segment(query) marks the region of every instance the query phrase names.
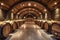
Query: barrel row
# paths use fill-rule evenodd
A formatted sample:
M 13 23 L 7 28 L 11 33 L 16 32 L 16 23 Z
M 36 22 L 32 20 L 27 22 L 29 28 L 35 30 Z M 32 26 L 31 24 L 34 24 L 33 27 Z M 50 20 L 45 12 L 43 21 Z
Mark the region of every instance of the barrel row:
M 53 22 L 55 23 L 51 23 L 39 21 L 36 21 L 34 22 L 47 32 L 50 33 L 52 33 L 53 34 L 55 38 L 60 39 L 60 24 Z
M 9 34 L 13 32 L 21 26 L 24 22 L 20 21 L 16 22 L 10 23 L 5 23 L 4 25 L 0 25 L 0 38 L 6 38 L 10 35 Z

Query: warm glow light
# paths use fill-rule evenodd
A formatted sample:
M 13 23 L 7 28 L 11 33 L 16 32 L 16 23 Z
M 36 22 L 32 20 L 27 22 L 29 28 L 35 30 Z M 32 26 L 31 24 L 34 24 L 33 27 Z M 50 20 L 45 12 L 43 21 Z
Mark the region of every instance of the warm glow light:
M 55 11 L 55 18 L 58 18 L 59 16 L 59 9 L 58 7 Z
M 45 13 L 45 20 L 47 20 L 47 13 Z
M 14 11 L 12 8 L 12 13 Z
M 37 6 L 35 3 L 34 6 Z
M 36 18 L 35 16 L 34 18 Z
M 41 14 L 40 12 L 39 14 Z
M 4 3 L 1 3 L 1 5 L 4 5 Z
M 24 4 L 23 5 L 24 7 Z
M 25 16 L 24 18 L 26 18 Z
M 44 9 L 45 12 L 48 10 Z
M 21 13 L 16 13 L 19 14 Z
M 31 6 L 31 3 L 28 3 L 28 6 Z
M 0 19 L 4 18 L 3 17 L 3 13 L 1 8 L 0 10 Z
M 53 3 L 56 5 L 57 3 L 58 2 Z
M 13 19 L 14 15 L 15 14 L 11 13 L 11 19 Z

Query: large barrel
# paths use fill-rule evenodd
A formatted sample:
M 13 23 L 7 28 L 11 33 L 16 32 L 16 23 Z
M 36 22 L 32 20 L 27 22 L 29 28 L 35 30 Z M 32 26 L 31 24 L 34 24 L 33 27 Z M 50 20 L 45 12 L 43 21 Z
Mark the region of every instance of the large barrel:
M 52 31 L 51 31 L 54 36 L 59 39 L 60 39 L 60 24 L 54 23 L 52 25 Z
M 45 22 L 43 26 L 45 31 L 51 33 L 51 24 L 47 22 Z
M 44 26 L 45 31 L 49 31 L 48 30 L 49 25 L 46 21 L 43 26 Z
M 12 25 L 12 29 L 14 32 L 17 28 L 18 30 L 18 25 L 15 21 Z
M 0 37 L 4 37 L 4 38 L 8 37 L 12 30 L 10 23 L 7 23 L 1 27 L 0 30 Z

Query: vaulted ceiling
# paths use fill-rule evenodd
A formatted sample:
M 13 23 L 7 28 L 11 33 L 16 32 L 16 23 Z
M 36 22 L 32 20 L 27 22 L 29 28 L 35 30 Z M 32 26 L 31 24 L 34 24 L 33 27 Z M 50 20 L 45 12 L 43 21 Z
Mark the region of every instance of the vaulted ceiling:
M 11 12 L 11 13 L 18 13 L 20 15 L 19 13 L 25 14 L 24 13 L 29 13 L 27 11 L 30 11 L 36 14 L 38 11 L 39 13 L 45 13 L 46 11 L 47 10 L 47 13 L 49 13 L 56 9 L 56 8 L 60 8 L 60 0 L 0 0 L 0 8 L 7 11 L 7 12 Z M 50 16 L 53 16 L 53 14 L 51 15 L 51 14 L 48 14 L 49 17 L 50 19 Z M 30 2 L 32 6 L 29 6 L 30 4 L 29 4 L 29 1 L 32 1 L 32 2 Z M 26 1 L 28 1 L 27 3 Z M 35 7 L 34 9 L 33 7 Z M 36 10 L 36 8 L 38 9 Z M 37 14 L 38 16 L 39 14 Z M 24 13 L 21 12 L 24 12 Z M 35 4 L 37 4 L 35 5 Z M 45 9 L 47 9 L 45 10 Z M 26 11 L 26 10 L 28 10 Z M 23 2 L 24 2 L 24 3 Z M 36 5 L 37 5 L 37 6 Z M 25 7 L 25 8 L 24 8 Z M 27 7 L 27 8 L 26 8 Z M 29 8 L 28 8 L 29 7 Z M 24 8 L 24 9 L 23 8 Z M 39 10 L 38 10 L 39 9 Z M 45 12 L 44 12 L 45 11 Z M 49 16 L 50 15 L 50 16 Z
M 52 10 L 55 9 L 56 7 L 60 7 L 60 0 L 32 0 L 33 1 L 39 2 L 40 3 L 46 6 L 47 7 Z M 26 0 L 0 0 L 0 7 L 4 9 L 9 10 L 9 8 L 10 8 L 19 2 L 26 1 L 28 1 Z M 31 1 L 31 0 L 27 0 L 29 1 Z M 52 8 L 53 8 L 54 9 L 52 9 Z

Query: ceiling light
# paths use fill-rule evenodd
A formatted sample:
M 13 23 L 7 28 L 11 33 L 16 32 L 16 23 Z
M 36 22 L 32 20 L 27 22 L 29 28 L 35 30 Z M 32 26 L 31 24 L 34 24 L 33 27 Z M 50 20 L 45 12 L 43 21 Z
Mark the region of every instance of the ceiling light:
M 35 16 L 34 18 L 36 18 Z
M 24 18 L 26 18 L 25 16 Z
M 4 5 L 4 3 L 1 3 L 1 5 Z
M 48 10 L 44 9 L 45 12 Z
M 39 14 L 41 14 L 40 12 Z
M 24 7 L 24 4 L 23 5 Z
M 16 13 L 19 14 L 21 13 Z
M 34 6 L 37 6 L 35 3 Z
M 28 3 L 28 6 L 31 6 L 31 3 Z
M 56 5 L 57 3 L 58 2 L 53 3 Z
M 12 8 L 12 13 L 14 11 Z

